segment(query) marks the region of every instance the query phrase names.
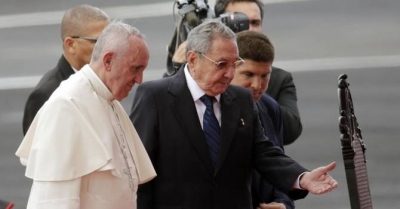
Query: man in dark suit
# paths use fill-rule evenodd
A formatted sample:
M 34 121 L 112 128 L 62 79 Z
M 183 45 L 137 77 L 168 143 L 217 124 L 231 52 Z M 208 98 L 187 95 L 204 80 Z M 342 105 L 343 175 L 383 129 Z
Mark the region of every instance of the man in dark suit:
M 253 167 L 266 179 L 284 192 L 291 192 L 293 197 L 300 198 L 307 194 L 307 190 L 314 194 L 323 194 L 337 187 L 337 183 L 327 172 L 335 168 L 335 163 L 315 169 L 310 172 L 294 161 L 273 145 L 264 135 L 252 97 L 247 89 L 230 84 L 234 74 L 234 69 L 243 62 L 238 53 L 235 34 L 220 21 L 209 21 L 196 27 L 189 33 L 186 50 L 188 64 L 174 76 L 144 83 L 137 88 L 130 117 L 152 161 L 158 177 L 138 188 L 138 209 L 152 208 L 163 209 L 180 208 L 184 209 L 252 208 L 250 184 Z
M 293 143 L 300 135 L 302 131 L 302 125 L 297 105 L 297 95 L 296 90 L 291 73 L 282 69 L 276 67 L 272 67 L 271 80 L 267 91 L 266 92 L 280 104 L 280 108 L 282 109 L 284 129 L 284 144 L 287 145 Z M 218 18 L 223 13 L 241 12 L 247 15 L 250 21 L 249 30 L 258 32 L 262 32 L 262 21 L 264 16 L 263 3 L 259 0 L 217 0 L 214 8 L 215 14 Z M 184 50 L 186 42 L 180 45 L 173 55 L 169 54 L 168 57 L 167 72 L 163 75 L 165 77 L 174 75 L 177 71 L 186 61 Z
M 271 97 L 264 93 L 267 89 L 271 74 L 273 59 L 274 61 L 274 48 L 268 37 L 258 32 L 249 30 L 237 33 L 237 40 L 239 55 L 245 62 L 236 68 L 234 77 L 231 84 L 241 86 L 250 90 L 259 113 L 260 120 L 265 134 L 274 145 L 284 150 L 283 143 L 283 122 L 282 113 L 278 103 Z M 254 170 L 252 181 L 252 195 L 254 208 L 268 209 L 272 208 L 281 209 L 291 209 L 295 208 L 293 200 L 286 194 L 274 187 L 266 181 L 261 179 L 260 174 Z
M 47 72 L 41 79 L 29 96 L 25 106 L 23 120 L 23 134 L 25 135 L 38 111 L 49 98 L 62 81 L 66 79 L 75 72 L 81 69 L 84 65 L 89 63 L 92 51 L 97 38 L 110 21 L 110 19 L 106 13 L 98 8 L 88 5 L 79 5 L 71 8 L 65 12 L 61 24 L 61 38 L 63 42 L 63 54 L 59 60 L 55 68 Z

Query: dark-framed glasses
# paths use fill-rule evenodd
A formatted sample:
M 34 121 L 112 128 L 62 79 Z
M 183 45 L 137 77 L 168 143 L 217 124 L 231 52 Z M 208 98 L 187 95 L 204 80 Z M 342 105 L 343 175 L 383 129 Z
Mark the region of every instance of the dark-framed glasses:
M 94 43 L 96 43 L 98 39 L 98 38 L 87 37 L 77 36 L 71 36 L 71 38 L 78 39 L 80 39 L 90 41 Z
M 219 69 L 229 69 L 227 68 L 231 67 L 235 69 L 239 66 L 245 62 L 242 58 L 239 57 L 236 61 L 232 63 L 228 63 L 227 61 L 218 61 L 218 62 L 208 57 L 202 53 L 200 52 L 196 52 L 199 54 L 204 57 L 210 61 L 215 64 L 215 66 Z

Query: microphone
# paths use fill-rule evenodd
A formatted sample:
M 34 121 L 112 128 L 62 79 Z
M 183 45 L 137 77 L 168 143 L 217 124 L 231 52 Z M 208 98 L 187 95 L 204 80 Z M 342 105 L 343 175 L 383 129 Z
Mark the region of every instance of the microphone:
M 190 27 L 194 28 L 195 27 L 200 24 L 200 19 L 207 16 L 208 10 L 208 6 L 204 0 L 177 0 L 178 8 L 179 9 L 178 13 L 183 16 L 185 16 L 186 21 Z
M 193 27 L 192 28 L 196 27 L 199 23 L 199 21 L 195 12 L 194 11 L 187 13 L 185 16 L 187 22 L 189 26 Z

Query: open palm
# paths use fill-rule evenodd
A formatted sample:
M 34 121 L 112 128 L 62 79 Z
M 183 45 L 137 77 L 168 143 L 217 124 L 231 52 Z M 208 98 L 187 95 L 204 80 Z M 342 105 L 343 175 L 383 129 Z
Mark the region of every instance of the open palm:
M 318 195 L 327 193 L 336 188 L 337 188 L 338 184 L 335 179 L 334 179 L 327 173 L 333 170 L 336 166 L 336 165 L 335 161 L 329 164 L 330 165 L 320 167 L 315 169 L 310 172 L 306 172 L 301 178 L 300 182 L 300 186 L 304 189 L 308 190 L 310 193 Z

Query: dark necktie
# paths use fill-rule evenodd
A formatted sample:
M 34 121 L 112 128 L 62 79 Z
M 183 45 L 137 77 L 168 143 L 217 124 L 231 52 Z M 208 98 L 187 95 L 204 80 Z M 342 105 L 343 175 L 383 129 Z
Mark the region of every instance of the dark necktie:
M 217 161 L 219 146 L 220 128 L 219 123 L 214 113 L 213 104 L 215 100 L 215 97 L 211 97 L 207 95 L 203 95 L 200 99 L 206 106 L 206 110 L 204 114 L 203 121 L 203 129 L 206 141 L 209 148 L 212 164 L 215 168 L 217 164 Z

